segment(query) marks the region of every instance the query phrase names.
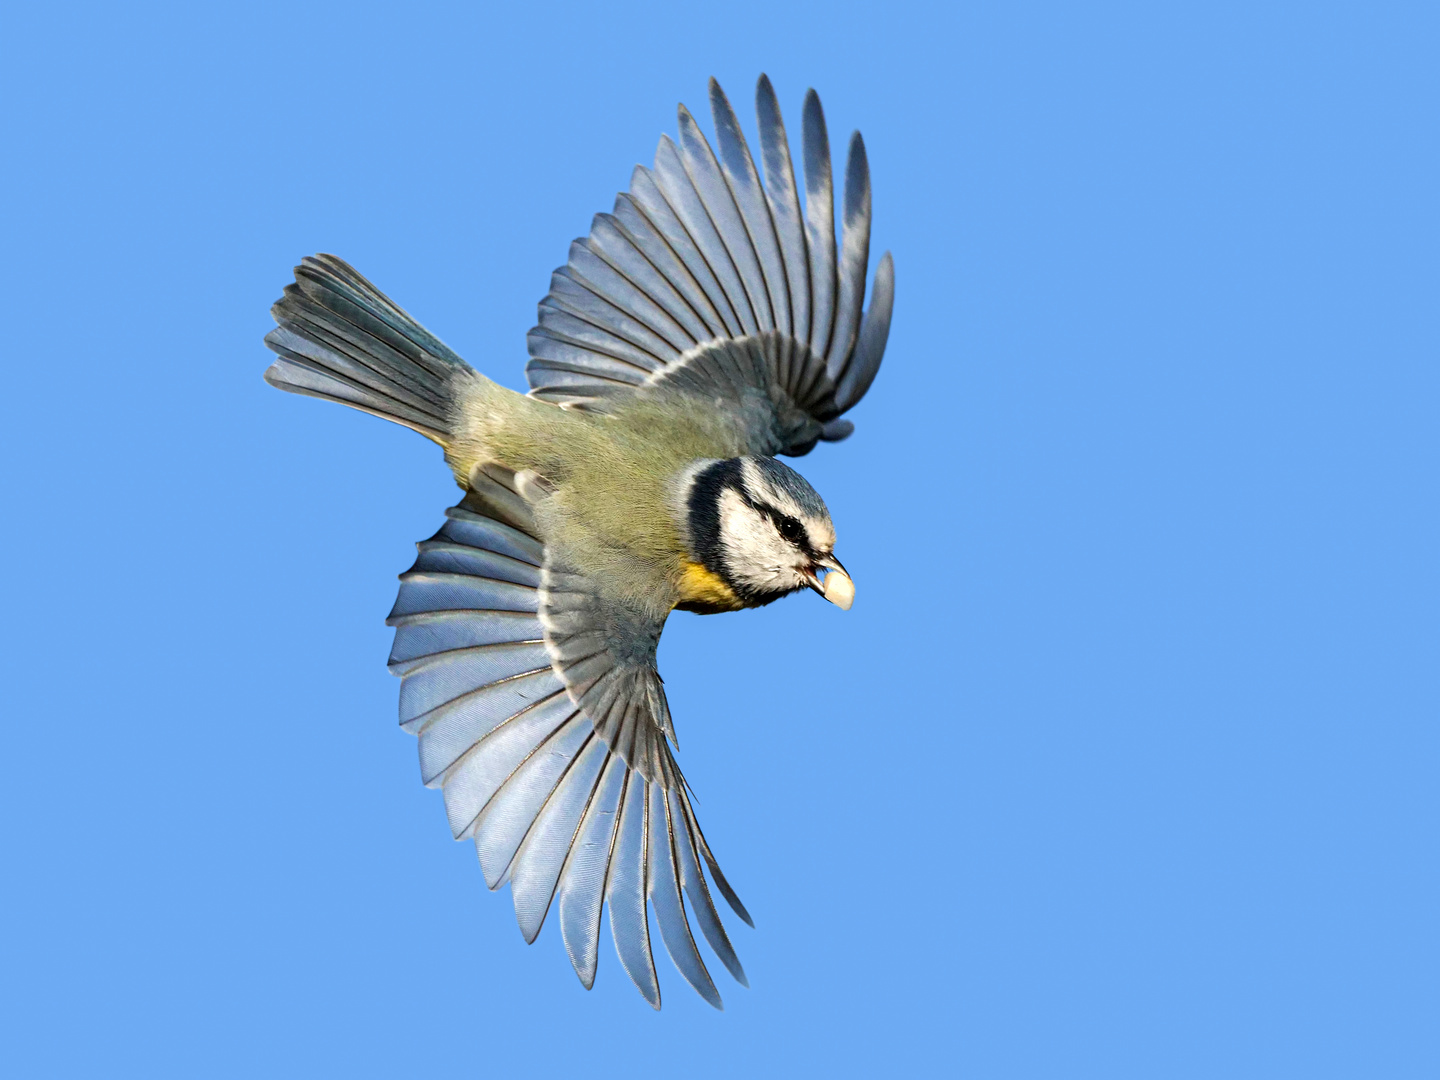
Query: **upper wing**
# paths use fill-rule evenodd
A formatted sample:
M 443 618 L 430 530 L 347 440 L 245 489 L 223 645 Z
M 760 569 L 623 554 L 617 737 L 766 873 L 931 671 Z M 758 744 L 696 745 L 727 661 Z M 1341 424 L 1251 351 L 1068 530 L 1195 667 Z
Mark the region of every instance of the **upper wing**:
M 584 579 L 552 564 L 512 473 L 488 466 L 472 475 L 470 491 L 434 537 L 420 544 L 416 563 L 405 575 L 389 623 L 397 628 L 389 667 L 401 677 L 401 726 L 418 735 L 422 777 L 427 786 L 442 786 L 453 835 L 474 839 L 488 887 L 510 883 L 520 929 L 532 943 L 557 897 L 564 945 L 583 984 L 589 989 L 596 974 L 602 907 L 608 900 L 612 933 L 621 963 L 647 1000 L 659 1009 L 660 997 L 650 943 L 647 903 L 652 905 L 667 949 L 686 980 L 716 1008 L 721 1001 L 690 932 L 685 901 L 709 944 L 737 980 L 747 982 L 711 899 L 702 863 L 736 912 L 748 923 L 748 915 L 724 879 L 699 828 L 684 781 L 665 741 L 671 722 L 654 659 L 660 628 L 600 602 Z
M 645 387 L 663 387 L 740 407 L 755 452 L 805 454 L 817 439 L 839 440 L 854 429 L 839 417 L 866 393 L 883 357 L 893 305 L 893 264 L 888 251 L 879 263 L 869 309 L 861 314 L 869 247 L 871 191 L 864 145 L 858 132 L 852 136 L 847 163 L 841 240 L 837 254 L 829 144 L 819 98 L 812 89 L 806 95 L 803 120 L 806 200 L 803 213 L 783 122 L 769 79 L 762 75 L 756 91 L 764 187 L 734 113 L 715 79 L 709 83 L 719 159 L 684 106 L 679 106 L 679 146 L 662 135 L 653 170 L 636 166 L 629 192 L 617 195 L 613 214 L 596 215 L 590 235 L 571 244 L 568 264 L 553 274 L 550 293 L 539 305 L 539 324 L 528 334 L 531 395 L 574 407 L 603 410 L 617 397 Z

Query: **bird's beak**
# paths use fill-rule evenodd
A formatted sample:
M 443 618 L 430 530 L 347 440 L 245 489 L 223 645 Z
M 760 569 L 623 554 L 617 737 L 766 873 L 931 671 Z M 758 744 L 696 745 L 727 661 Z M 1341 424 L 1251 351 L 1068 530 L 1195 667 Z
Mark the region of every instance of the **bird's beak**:
M 849 610 L 852 606 L 855 593 L 854 583 L 841 563 L 832 555 L 825 555 L 818 558 L 804 573 L 807 582 L 812 589 L 843 610 Z M 822 582 L 819 573 L 823 570 L 827 572 Z

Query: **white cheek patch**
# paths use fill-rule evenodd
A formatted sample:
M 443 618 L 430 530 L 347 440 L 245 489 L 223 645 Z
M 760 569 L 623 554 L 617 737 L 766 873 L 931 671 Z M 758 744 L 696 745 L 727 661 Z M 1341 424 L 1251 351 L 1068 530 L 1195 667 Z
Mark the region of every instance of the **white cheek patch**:
M 789 587 L 801 580 L 793 567 L 794 552 L 779 535 L 770 520 L 749 505 L 737 491 L 725 490 L 721 495 L 719 506 L 721 551 L 728 571 L 733 580 L 763 590 Z

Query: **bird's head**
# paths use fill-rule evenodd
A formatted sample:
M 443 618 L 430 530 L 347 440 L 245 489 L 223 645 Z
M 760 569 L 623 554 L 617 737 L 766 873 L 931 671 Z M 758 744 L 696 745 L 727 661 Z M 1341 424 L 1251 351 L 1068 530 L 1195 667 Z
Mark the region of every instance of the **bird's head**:
M 835 529 L 823 500 L 802 476 L 771 457 L 747 457 L 699 462 L 685 473 L 681 507 L 692 558 L 707 571 L 717 576 L 745 607 L 760 606 L 808 586 L 844 610 L 853 602 L 854 586 L 840 562 L 834 557 Z

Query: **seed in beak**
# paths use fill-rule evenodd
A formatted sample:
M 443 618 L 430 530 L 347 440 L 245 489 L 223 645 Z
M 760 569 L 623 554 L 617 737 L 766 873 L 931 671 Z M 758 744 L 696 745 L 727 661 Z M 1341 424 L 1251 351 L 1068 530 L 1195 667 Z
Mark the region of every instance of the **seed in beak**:
M 852 606 L 855 593 L 854 583 L 844 571 L 831 569 L 824 580 L 824 594 L 825 598 L 843 610 L 849 610 Z

